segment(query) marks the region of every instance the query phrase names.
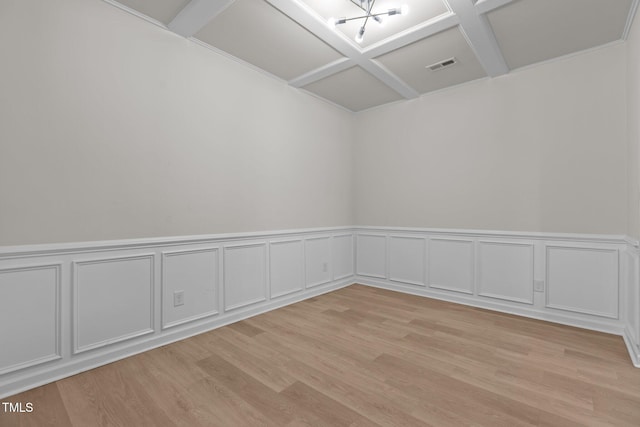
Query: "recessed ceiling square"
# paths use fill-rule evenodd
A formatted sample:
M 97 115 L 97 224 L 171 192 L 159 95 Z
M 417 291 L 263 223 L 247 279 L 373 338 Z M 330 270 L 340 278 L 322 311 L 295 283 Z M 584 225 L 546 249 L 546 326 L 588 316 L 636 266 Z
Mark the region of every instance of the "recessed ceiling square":
M 236 0 L 194 36 L 199 39 L 234 56 L 265 70 L 285 80 L 289 80 L 342 57 L 340 54 L 295 22 L 263 0 Z
M 517 0 L 487 14 L 488 18 L 504 56 L 510 68 L 516 68 L 604 44 L 621 38 L 632 2 L 631 0 Z
M 380 62 L 387 68 L 419 92 L 424 93 L 484 77 L 487 75 L 458 28 L 452 28 L 376 58 Z M 436 71 L 432 71 L 426 67 L 432 64 L 455 57 L 456 64 Z
M 119 3 L 144 14 L 165 24 L 169 24 L 175 17 L 189 2 L 189 0 L 118 0 Z
M 381 41 L 400 32 L 451 11 L 442 0 L 376 0 L 372 9 L 372 13 L 384 12 L 390 9 L 399 8 L 405 4 L 408 8 L 408 13 L 404 15 L 387 16 L 382 18 L 383 22 L 379 24 L 375 21 L 367 23 L 364 38 L 360 45 L 366 47 Z M 360 0 L 330 0 L 301 0 L 305 3 L 326 21 L 330 18 L 337 18 L 344 17 L 349 18 L 363 15 L 364 11 L 358 6 Z M 340 32 L 353 41 L 359 29 L 362 25 L 363 20 L 354 20 L 335 27 L 336 31 Z
M 345 107 L 352 111 L 359 111 L 379 105 L 398 100 L 402 98 L 399 94 L 359 67 L 353 67 L 320 80 L 304 87 L 304 89 L 314 93 L 337 104 Z

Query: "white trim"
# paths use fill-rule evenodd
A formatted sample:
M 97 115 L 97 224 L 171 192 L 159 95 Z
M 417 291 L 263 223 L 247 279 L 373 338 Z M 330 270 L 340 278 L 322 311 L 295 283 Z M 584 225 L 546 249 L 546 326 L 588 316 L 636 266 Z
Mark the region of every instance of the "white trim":
M 410 28 L 364 48 L 361 54 L 366 58 L 375 58 L 425 38 L 454 27 L 458 25 L 460 21 L 457 15 L 451 12 L 447 12 L 434 18 Z
M 581 246 L 561 245 L 545 245 L 544 249 L 545 265 L 545 276 L 544 280 L 545 284 L 544 299 L 545 307 L 552 309 L 568 311 L 613 319 L 620 319 L 620 280 L 621 276 L 620 267 L 620 252 L 618 249 L 598 248 L 593 248 Z M 616 313 L 611 313 L 601 312 L 573 307 L 549 303 L 549 296 L 552 282 L 549 276 L 550 271 L 549 266 L 550 249 L 568 249 L 595 252 L 614 252 L 618 261 L 618 268 L 616 272 L 616 280 L 618 295 L 616 299 Z
M 460 293 L 469 295 L 473 295 L 477 292 L 476 268 L 477 270 L 476 262 L 476 258 L 478 250 L 476 240 L 467 238 L 451 236 L 453 237 L 427 237 L 427 262 L 425 266 L 427 270 L 427 286 L 430 288 Z M 472 279 L 471 290 L 449 287 L 450 286 L 435 284 L 431 283 L 431 277 L 429 273 L 429 262 L 431 251 L 431 244 L 433 241 L 442 242 L 451 242 L 466 243 L 470 244 L 471 248 L 470 266 L 469 267 Z
M 338 276 L 335 275 L 335 267 L 333 247 L 336 238 L 351 238 L 351 251 L 352 255 L 355 255 L 355 245 L 356 247 L 355 237 L 354 233 L 341 233 L 339 234 L 332 234 L 332 276 L 334 281 L 339 280 L 345 279 L 351 277 L 355 274 L 355 261 L 352 256 L 352 268 L 351 273 L 348 273 Z
M 57 243 L 32 245 L 0 246 L 0 261 L 13 258 L 36 257 L 54 255 L 64 255 L 79 252 L 83 253 L 113 251 L 119 250 L 153 248 L 165 246 L 174 246 L 200 244 L 206 244 L 224 241 L 226 242 L 252 240 L 290 235 L 304 235 L 347 230 L 351 231 L 353 226 L 340 226 L 338 227 L 330 227 L 247 232 L 237 233 L 191 235 L 181 236 L 97 241 L 66 243 Z
M 468 0 L 442 0 L 448 3 L 452 11 L 458 15 L 460 20 L 460 29 L 472 50 L 487 74 L 491 77 L 496 77 L 508 73 L 509 69 L 489 22 L 485 15 L 477 13 L 476 7 Z
M 191 0 L 172 20 L 168 26 L 170 30 L 184 37 L 191 37 L 204 27 L 219 14 L 232 4 L 234 0 Z
M 16 272 L 40 270 L 47 270 L 53 268 L 55 271 L 55 312 L 54 316 L 55 326 L 55 346 L 54 353 L 30 360 L 7 366 L 0 370 L 0 376 L 16 371 L 32 367 L 62 358 L 61 349 L 62 332 L 61 327 L 61 277 L 62 263 L 52 263 L 50 264 L 42 264 L 27 266 L 19 266 L 0 269 L 0 274 L 12 272 Z
M 640 0 L 634 0 L 630 8 L 626 23 L 623 31 L 621 39 L 625 41 L 627 40 L 633 25 L 635 16 L 637 13 L 638 5 L 640 4 Z
M 618 335 L 622 335 L 624 326 L 621 322 L 612 320 L 587 318 L 583 316 L 575 316 L 569 313 L 558 313 L 541 310 L 528 305 L 517 305 L 511 304 L 507 301 L 484 299 L 478 299 L 471 295 L 455 294 L 440 291 L 424 287 L 405 286 L 394 282 L 361 276 L 356 276 L 355 283 L 404 293 L 423 297 L 446 301 L 489 310 L 522 316 L 585 329 Z
M 142 13 L 123 4 L 115 0 L 102 0 L 105 2 L 119 9 L 146 21 L 165 30 L 172 31 L 165 24 L 158 20 Z
M 637 368 L 640 368 L 640 351 L 637 346 L 633 339 L 633 335 L 632 334 L 627 327 L 625 327 L 622 335 L 633 365 Z
M 334 61 L 303 74 L 289 81 L 288 84 L 296 88 L 300 88 L 335 74 L 353 67 L 357 65 L 352 59 L 343 57 Z
M 225 291 L 227 284 L 227 275 L 224 258 L 227 254 L 227 250 L 231 250 L 254 247 L 260 247 L 264 248 L 264 260 L 263 281 L 262 286 L 263 292 L 263 296 L 236 304 L 228 306 L 226 300 L 223 300 L 223 308 L 225 313 L 262 302 L 269 300 L 269 272 L 268 241 L 263 242 L 254 242 L 242 244 L 238 243 L 226 244 L 223 245 L 223 261 L 222 265 L 223 275 L 223 280 L 221 288 Z
M 76 260 L 72 261 L 72 323 L 71 328 L 73 341 L 72 354 L 76 355 L 84 352 L 96 349 L 153 333 L 155 332 L 154 314 L 155 302 L 154 298 L 155 280 L 155 254 L 150 253 L 146 254 L 139 254 L 128 256 L 122 256 L 84 260 L 78 261 Z M 150 293 L 149 297 L 150 311 L 149 328 L 137 331 L 84 346 L 79 346 L 78 307 L 79 307 L 78 292 L 79 283 L 78 278 L 78 271 L 80 266 L 87 265 L 134 260 L 137 259 L 148 259 L 150 262 Z
M 479 14 L 485 14 L 501 7 L 514 1 L 512 0 L 478 0 L 475 4 L 476 9 Z
M 164 330 L 186 323 L 205 318 L 215 316 L 220 314 L 219 308 L 217 309 L 172 322 L 165 322 L 166 314 L 164 313 L 166 268 L 166 259 L 172 256 L 178 256 L 187 254 L 208 252 L 215 253 L 215 262 L 216 272 L 220 271 L 220 246 L 209 247 L 174 251 L 163 251 L 161 254 L 161 283 L 160 290 L 161 308 L 160 313 L 161 321 L 161 329 Z M 214 292 L 214 298 L 217 305 L 218 302 L 218 290 L 220 287 L 217 282 Z
M 4 270 L 26 267 L 21 264 L 30 260 L 40 264 L 59 266 L 59 329 L 58 352 L 63 354 L 52 361 L 36 360 L 39 364 L 2 374 L 0 383 L 0 398 L 147 350 L 176 341 L 276 308 L 355 283 L 359 283 L 533 318 L 625 336 L 633 361 L 640 358 L 632 326 L 624 323 L 633 321 L 624 312 L 626 306 L 620 306 L 621 320 L 605 318 L 582 313 L 562 312 L 539 305 L 527 306 L 505 301 L 482 298 L 476 295 L 424 286 L 405 285 L 388 280 L 389 234 L 404 237 L 423 235 L 428 239 L 474 241 L 474 261 L 478 255 L 477 239 L 495 239 L 501 242 L 521 239 L 538 247 L 558 241 L 565 245 L 574 244 L 582 247 L 626 249 L 630 256 L 640 256 L 636 240 L 624 235 L 576 234 L 531 232 L 392 227 L 363 227 L 344 226 L 293 230 L 122 240 L 114 241 L 4 247 L 0 249 L 0 265 Z M 254 245 L 266 245 L 267 254 L 271 243 L 350 235 L 353 239 L 352 261 L 354 272 L 358 271 L 358 236 L 370 236 L 383 238 L 385 251 L 384 277 L 379 278 L 351 275 L 341 279 L 336 278 L 330 283 L 265 300 L 246 307 L 238 307 L 232 312 L 224 312 L 224 250 L 218 251 L 218 315 L 197 319 L 164 330 L 161 325 L 161 300 L 159 296 L 162 273 L 160 258 L 164 251 L 197 250 Z M 75 327 L 72 315 L 75 309 L 73 302 L 76 264 L 94 261 L 91 256 L 104 260 L 137 258 L 145 255 L 153 258 L 153 307 L 155 333 L 126 340 L 91 351 L 72 354 Z M 629 286 L 639 286 L 629 274 L 619 274 L 621 299 Z M 269 271 L 270 263 L 268 257 L 265 261 L 265 282 L 270 283 Z M 306 249 L 303 243 L 303 282 L 306 277 Z M 543 269 L 543 257 L 534 259 Z M 429 283 L 428 266 L 426 262 L 425 281 Z M 543 272 L 536 270 L 537 277 L 542 277 Z M 476 281 L 478 272 L 476 267 L 473 276 Z M 535 303 L 543 303 L 537 297 Z
M 399 233 L 426 233 L 435 236 L 448 236 L 466 238 L 504 238 L 536 240 L 547 240 L 551 241 L 560 240 L 566 242 L 584 242 L 597 243 L 626 244 L 629 238 L 623 235 L 589 234 L 533 232 L 466 229 L 427 228 L 407 227 L 366 226 L 355 226 L 354 229 L 357 234 L 376 233 L 386 233 L 390 232 Z
M 306 242 L 316 240 L 328 240 L 329 250 L 329 264 L 328 268 L 332 271 L 327 271 L 329 274 L 329 278 L 325 280 L 321 280 L 316 282 L 310 282 L 307 274 L 308 272 L 306 268 L 307 260 L 305 255 L 305 277 L 304 276 L 305 289 L 307 289 L 323 285 L 332 282 L 333 272 L 333 239 L 331 235 L 327 236 L 311 236 L 304 239 L 305 254 L 306 254 Z M 351 277 L 352 275 L 347 276 Z

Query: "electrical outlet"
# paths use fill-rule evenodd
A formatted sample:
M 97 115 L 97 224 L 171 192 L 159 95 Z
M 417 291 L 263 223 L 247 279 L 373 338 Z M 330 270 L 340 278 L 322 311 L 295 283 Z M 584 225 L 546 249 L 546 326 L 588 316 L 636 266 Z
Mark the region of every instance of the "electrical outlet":
M 544 292 L 545 290 L 545 285 L 544 281 L 540 280 L 536 280 L 535 282 L 534 280 L 534 291 L 539 292 Z
M 328 272 L 328 262 L 324 262 L 322 266 L 322 271 L 324 272 Z
M 184 291 L 180 290 L 182 291 L 174 291 L 174 307 L 180 306 L 184 305 Z

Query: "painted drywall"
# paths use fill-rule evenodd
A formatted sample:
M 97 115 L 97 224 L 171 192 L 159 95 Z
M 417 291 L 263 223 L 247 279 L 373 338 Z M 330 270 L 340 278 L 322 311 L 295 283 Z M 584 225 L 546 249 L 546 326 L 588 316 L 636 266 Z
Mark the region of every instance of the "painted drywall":
M 640 239 L 640 175 L 639 171 L 640 165 L 640 46 L 640 20 L 636 15 L 626 43 L 627 53 L 627 114 L 628 144 L 628 201 L 629 205 L 628 216 L 628 235 Z
M 8 245 L 302 228 L 352 224 L 351 164 L 352 115 L 116 8 L 99 0 L 3 0 L 0 4 L 0 180 L 0 245 Z
M 607 47 L 520 70 L 498 78 L 481 80 L 421 97 L 415 100 L 385 106 L 358 114 L 356 118 L 354 157 L 355 221 L 360 225 L 455 228 L 558 232 L 624 234 L 627 230 L 627 160 L 625 76 L 626 47 L 622 42 Z

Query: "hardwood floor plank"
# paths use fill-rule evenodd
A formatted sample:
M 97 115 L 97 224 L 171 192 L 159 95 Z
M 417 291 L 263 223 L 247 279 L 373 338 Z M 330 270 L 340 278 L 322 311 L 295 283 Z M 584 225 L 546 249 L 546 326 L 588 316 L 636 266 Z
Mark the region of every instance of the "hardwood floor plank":
M 289 400 L 295 404 L 295 407 L 312 413 L 324 422 L 328 426 L 349 426 L 359 421 L 360 425 L 369 425 L 373 426 L 377 425 L 344 405 L 301 382 L 296 382 L 280 393 L 282 396 L 286 396 Z
M 6 412 L 4 408 L 0 408 L 0 426 L 7 427 L 34 427 L 57 426 L 72 426 L 71 421 L 65 408 L 56 383 L 51 383 L 25 392 L 18 395 L 11 399 L 5 399 L 2 401 L 10 401 L 16 403 L 21 403 L 23 410 L 27 411 L 26 403 L 32 403 L 32 412 L 14 413 Z

